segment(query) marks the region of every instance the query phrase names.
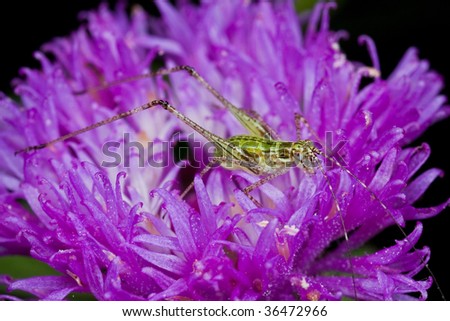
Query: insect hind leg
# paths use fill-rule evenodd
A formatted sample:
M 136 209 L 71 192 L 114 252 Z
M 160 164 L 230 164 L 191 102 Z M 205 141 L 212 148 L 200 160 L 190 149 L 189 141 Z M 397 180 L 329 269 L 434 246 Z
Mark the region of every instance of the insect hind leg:
M 154 107 L 159 106 L 173 114 L 179 119 L 210 141 L 223 142 L 223 139 L 209 132 L 193 121 L 188 118 L 178 111 L 168 102 L 164 100 L 154 100 L 140 106 L 118 114 L 88 126 L 62 136 L 53 140 L 37 145 L 27 147 L 15 152 L 15 155 L 29 152 L 45 148 L 51 145 L 68 140 L 69 139 L 77 136 L 89 131 L 108 124 L 131 116 L 140 112 Z
M 279 137 L 274 129 L 273 129 L 263 120 L 261 116 L 254 111 L 248 111 L 238 108 L 222 95 L 199 74 L 193 67 L 186 65 L 180 65 L 169 68 L 163 68 L 150 73 L 129 77 L 114 81 L 86 90 L 82 90 L 74 93 L 74 94 L 81 95 L 88 93 L 92 93 L 125 83 L 139 80 L 147 78 L 153 78 L 157 76 L 166 76 L 178 72 L 183 71 L 193 78 L 203 87 L 208 91 L 227 109 L 237 118 L 242 125 L 255 135 L 270 139 L 279 139 Z
M 25 153 L 45 148 L 51 145 L 68 140 L 69 139 L 77 136 L 89 131 L 108 124 L 116 121 L 122 119 L 126 118 L 142 111 L 149 109 L 158 105 L 162 106 L 165 110 L 164 106 L 169 105 L 166 101 L 160 100 L 154 100 L 140 106 L 124 112 L 118 114 L 75 131 L 59 137 L 50 141 L 38 145 L 30 146 L 22 149 L 15 152 L 15 155 L 22 153 Z

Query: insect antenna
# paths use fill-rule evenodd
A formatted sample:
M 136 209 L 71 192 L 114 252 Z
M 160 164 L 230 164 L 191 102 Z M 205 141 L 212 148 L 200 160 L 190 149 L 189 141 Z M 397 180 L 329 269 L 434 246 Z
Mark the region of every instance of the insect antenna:
M 355 300 L 358 300 L 357 292 L 356 288 L 355 271 L 353 263 L 350 257 L 351 247 L 350 249 L 349 241 L 348 232 L 346 228 L 341 208 L 339 203 L 335 192 L 332 187 L 330 180 L 324 169 L 320 163 L 319 161 L 318 166 L 322 174 L 326 181 L 327 185 L 329 189 L 336 206 L 336 208 L 339 214 L 340 222 L 342 227 L 347 248 L 348 261 L 350 266 L 351 271 L 351 275 L 353 287 Z
M 409 242 L 408 237 L 405 231 L 401 226 L 387 206 L 363 181 L 347 168 L 340 163 L 337 159 L 326 154 L 326 152 L 319 151 L 318 153 L 326 159 L 335 164 L 342 170 L 350 176 L 368 192 L 371 196 L 374 199 L 380 204 L 384 212 L 387 213 L 401 232 L 406 242 Z M 308 130 L 311 135 L 320 143 L 321 140 L 315 131 L 311 127 L 307 120 L 302 116 L 302 115 L 295 113 L 295 120 L 297 128 L 297 138 L 300 134 L 300 124 L 303 124 Z M 420 263 L 424 263 L 425 268 L 433 280 L 438 291 L 442 299 L 446 302 L 446 298 L 440 286 L 438 281 L 428 264 L 424 262 L 424 258 L 422 258 Z M 329 180 L 323 168 L 318 164 L 321 171 L 328 183 L 329 188 L 331 189 L 331 193 L 336 202 L 336 206 L 339 207 L 334 190 L 332 190 Z M 341 219 L 344 232 L 344 236 L 348 245 L 348 236 L 345 230 L 345 226 L 341 214 Z M 414 251 L 418 251 L 416 247 L 412 244 L 412 248 Z M 351 276 L 354 278 L 354 275 Z
M 332 197 L 336 206 L 337 211 L 339 214 L 340 221 L 346 243 L 347 249 L 348 261 L 350 266 L 351 272 L 352 283 L 353 287 L 355 300 L 358 300 L 356 286 L 355 271 L 353 263 L 350 257 L 349 257 L 351 250 L 349 242 L 348 232 L 344 220 L 342 211 L 335 192 L 331 184 L 329 177 L 326 173 L 320 162 L 316 162 L 322 174 L 330 191 Z M 301 125 L 304 124 L 308 129 L 311 134 L 319 141 L 320 141 L 319 137 L 311 127 L 307 121 L 301 114 L 295 113 L 295 117 L 296 135 L 298 141 L 302 140 L 301 133 Z
M 331 162 L 335 163 L 339 168 L 343 170 L 354 179 L 380 204 L 383 209 L 385 213 L 387 213 L 401 232 L 406 242 L 409 242 L 407 234 L 400 224 L 396 219 L 393 214 L 388 208 L 384 202 L 361 180 L 353 173 L 349 169 L 341 165 L 338 160 L 334 158 L 329 156 L 322 152 L 319 152 L 322 156 Z M 433 280 L 435 284 L 436 288 L 444 301 L 446 301 L 446 298 L 437 280 L 428 263 L 424 262 L 425 258 L 421 258 L 421 263 L 424 263 L 425 268 Z M 415 245 L 411 244 L 414 251 L 418 251 Z

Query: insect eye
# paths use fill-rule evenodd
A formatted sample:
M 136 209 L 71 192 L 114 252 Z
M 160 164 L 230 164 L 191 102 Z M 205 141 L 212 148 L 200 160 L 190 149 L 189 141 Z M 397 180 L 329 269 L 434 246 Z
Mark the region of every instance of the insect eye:
M 293 156 L 297 163 L 298 162 L 302 162 L 304 158 L 304 156 L 301 152 L 295 151 L 293 152 Z

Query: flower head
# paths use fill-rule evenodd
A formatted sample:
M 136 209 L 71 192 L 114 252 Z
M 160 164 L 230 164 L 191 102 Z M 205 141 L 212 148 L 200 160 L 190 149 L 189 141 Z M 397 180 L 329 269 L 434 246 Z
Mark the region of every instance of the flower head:
M 24 79 L 15 87 L 22 104 L 2 97 L 0 156 L 2 160 L 0 188 L 0 254 L 28 254 L 50 265 L 62 275 L 15 280 L 3 275 L 0 280 L 12 289 L 26 290 L 41 299 L 63 299 L 72 292 L 87 292 L 102 300 L 152 300 L 185 298 L 196 300 L 332 300 L 347 297 L 372 300 L 409 299 L 416 293 L 424 300 L 433 281 L 413 279 L 427 262 L 431 251 L 415 247 L 423 228 L 420 222 L 404 240 L 396 241 L 388 248 L 361 255 L 352 254 L 385 228 L 409 220 L 417 221 L 438 214 L 448 203 L 425 209 L 415 208 L 413 204 L 441 172 L 433 168 L 413 178 L 431 152 L 427 146 L 405 147 L 432 124 L 450 113 L 439 93 L 443 82 L 411 48 L 388 79 L 381 79 L 375 47 L 370 38 L 362 37 L 374 59 L 372 68 L 348 60 L 338 45 L 343 34 L 329 30 L 328 13 L 333 4 L 318 4 L 309 18 L 307 32 L 300 32 L 298 17 L 290 2 L 256 3 L 237 1 L 203 2 L 199 7 L 181 3 L 176 9 L 164 1 L 157 2 L 162 15 L 160 19 L 150 17 L 138 7 L 129 19 L 120 5 L 114 12 L 101 5 L 100 10 L 85 14 L 87 25 L 66 38 L 44 45 L 43 50 L 57 57 L 52 63 L 43 52 L 35 54 L 43 67 L 39 70 L 22 69 Z M 219 168 L 203 179 L 195 175 L 194 190 L 184 201 L 176 194 L 188 172 L 176 165 L 172 153 L 167 167 L 139 166 L 139 149 L 132 151 L 126 162 L 105 167 L 104 142 L 124 142 L 124 131 L 136 142 L 151 143 L 150 155 L 154 160 L 166 157 L 165 142 L 174 142 L 173 133 L 189 134 L 193 130 L 162 109 L 155 108 L 88 132 L 36 152 L 14 157 L 15 150 L 46 142 L 158 98 L 169 100 L 181 113 L 222 138 L 245 133 L 240 123 L 187 73 L 171 74 L 168 83 L 159 77 L 123 82 L 83 95 L 75 94 L 102 84 L 145 73 L 162 56 L 165 66 L 190 65 L 227 99 L 246 110 L 254 110 L 287 142 L 296 140 L 295 114 L 300 112 L 309 124 L 301 128 L 302 139 L 318 139 L 328 148 L 328 138 L 346 142 L 338 152 L 345 166 L 331 166 L 310 173 L 297 167 L 259 187 L 254 194 L 263 206 L 257 207 L 239 187 L 258 181 L 258 177 L 244 172 Z M 373 79 L 361 89 L 362 77 Z M 319 157 L 325 165 L 330 158 Z

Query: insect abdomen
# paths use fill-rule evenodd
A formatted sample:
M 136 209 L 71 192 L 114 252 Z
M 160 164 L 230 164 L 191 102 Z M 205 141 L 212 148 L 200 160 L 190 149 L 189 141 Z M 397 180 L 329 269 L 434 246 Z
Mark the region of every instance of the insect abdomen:
M 251 162 L 254 167 L 256 166 L 260 168 L 261 173 L 269 174 L 280 168 L 295 166 L 294 160 L 292 156 L 292 142 L 269 140 L 259 137 L 244 135 L 230 137 L 227 141 L 243 154 L 247 156 L 246 159 Z

